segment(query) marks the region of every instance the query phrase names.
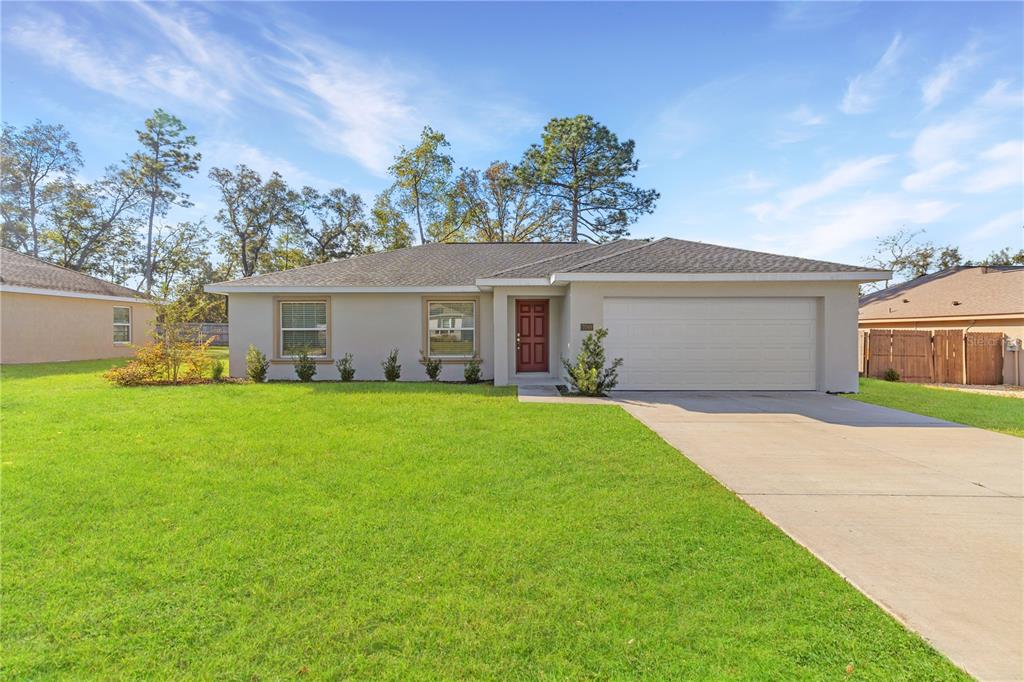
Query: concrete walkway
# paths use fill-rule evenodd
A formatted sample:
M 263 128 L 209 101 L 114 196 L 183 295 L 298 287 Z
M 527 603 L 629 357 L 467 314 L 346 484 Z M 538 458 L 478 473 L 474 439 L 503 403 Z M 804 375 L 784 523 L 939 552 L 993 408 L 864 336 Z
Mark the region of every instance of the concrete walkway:
M 626 409 L 913 630 L 977 678 L 996 680 L 1024 679 L 1024 440 L 819 393 L 723 392 L 616 392 L 613 397 Z

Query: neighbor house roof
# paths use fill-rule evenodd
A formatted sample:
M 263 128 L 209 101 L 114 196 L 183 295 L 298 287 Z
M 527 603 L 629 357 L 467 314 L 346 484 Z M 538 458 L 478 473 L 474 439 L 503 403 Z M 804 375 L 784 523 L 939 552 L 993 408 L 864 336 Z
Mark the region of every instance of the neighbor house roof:
M 39 290 L 39 293 L 52 292 L 65 292 L 69 295 L 81 295 L 137 299 L 144 298 L 142 294 L 132 289 L 105 281 L 80 272 L 56 265 L 23 253 L 0 247 L 0 285 L 6 288 L 15 287 L 27 290 Z
M 207 289 L 228 292 L 242 288 L 271 290 L 281 287 L 472 287 L 478 283 L 497 284 L 501 280 L 536 280 L 574 274 L 580 277 L 590 273 L 653 275 L 672 273 L 697 275 L 779 273 L 812 275 L 826 273 L 867 273 L 880 279 L 889 277 L 887 271 L 666 238 L 657 240 L 619 240 L 602 244 L 566 243 L 485 243 L 429 244 L 363 256 L 221 283 Z
M 966 318 L 997 315 L 1024 316 L 1024 267 L 980 266 L 960 266 L 898 284 L 864 296 L 860 300 L 859 319 L 864 320 L 908 319 L 943 317 Z

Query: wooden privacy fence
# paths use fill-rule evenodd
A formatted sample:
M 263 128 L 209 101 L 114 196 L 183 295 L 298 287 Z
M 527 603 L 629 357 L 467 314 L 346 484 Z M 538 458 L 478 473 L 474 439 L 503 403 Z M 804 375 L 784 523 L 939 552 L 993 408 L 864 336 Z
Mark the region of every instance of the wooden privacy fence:
M 229 325 L 226 323 L 203 323 L 187 323 L 183 325 L 187 331 L 195 335 L 196 339 L 205 339 L 210 337 L 214 338 L 212 346 L 229 346 Z M 162 331 L 162 325 L 157 325 L 157 332 L 159 335 Z
M 889 369 L 895 369 L 903 381 L 919 383 L 949 383 L 990 385 L 1003 383 L 1003 334 L 998 332 L 966 332 L 962 329 L 944 330 L 872 329 L 863 332 L 864 374 L 869 377 L 882 378 Z

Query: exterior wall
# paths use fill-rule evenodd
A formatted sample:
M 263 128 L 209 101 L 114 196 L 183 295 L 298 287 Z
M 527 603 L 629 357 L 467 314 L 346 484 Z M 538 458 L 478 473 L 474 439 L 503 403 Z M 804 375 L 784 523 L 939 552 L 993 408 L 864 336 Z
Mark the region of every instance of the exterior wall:
M 327 298 L 329 303 L 328 332 L 329 358 L 318 362 L 316 380 L 335 380 L 340 378 L 334 362 L 346 353 L 352 353 L 357 380 L 384 380 L 381 363 L 392 348 L 398 347 L 403 381 L 421 381 L 427 378 L 419 361 L 421 350 L 425 350 L 425 300 L 455 300 L 478 299 L 476 330 L 481 357 L 483 378 L 490 379 L 494 373 L 492 300 L 489 293 L 465 294 L 414 294 L 371 293 L 316 295 L 232 294 L 229 301 L 230 349 L 230 375 L 245 377 L 245 354 L 250 344 L 257 346 L 272 362 L 267 378 L 279 380 L 296 380 L 293 360 L 275 357 L 277 330 L 275 326 L 277 299 L 307 300 Z M 440 380 L 462 380 L 464 361 L 445 361 Z
M 7 364 L 86 360 L 130 356 L 133 351 L 131 345 L 113 344 L 113 309 L 116 305 L 132 309 L 132 343 L 140 344 L 146 343 L 155 313 L 151 305 L 98 299 L 32 294 L 4 291 L 0 295 L 0 362 Z
M 858 336 L 857 331 L 858 287 L 856 282 L 811 282 L 770 282 L 724 283 L 701 282 L 615 283 L 571 282 L 568 296 L 568 326 L 570 337 L 564 353 L 568 356 L 577 353 L 587 332 L 580 330 L 580 324 L 591 323 L 596 328 L 603 326 L 604 298 L 609 297 L 810 297 L 818 299 L 818 341 L 817 374 L 818 390 L 837 392 L 856 392 L 858 388 Z
M 859 329 L 914 329 L 923 330 L 962 329 L 978 332 L 1000 332 L 1012 339 L 1024 339 L 1024 317 L 1009 317 L 980 320 L 966 319 L 883 321 L 859 322 Z M 1024 352 L 1008 352 L 1004 350 L 1003 382 L 1009 385 L 1024 385 Z
M 493 326 L 495 343 L 493 344 L 495 385 L 503 385 L 558 380 L 561 373 L 561 356 L 567 353 L 564 333 L 566 323 L 565 302 L 566 287 L 553 286 L 547 287 L 531 286 L 527 287 L 495 287 L 493 291 Z M 549 300 L 549 370 L 547 374 L 534 373 L 517 375 L 515 369 L 515 301 L 519 298 L 545 298 Z

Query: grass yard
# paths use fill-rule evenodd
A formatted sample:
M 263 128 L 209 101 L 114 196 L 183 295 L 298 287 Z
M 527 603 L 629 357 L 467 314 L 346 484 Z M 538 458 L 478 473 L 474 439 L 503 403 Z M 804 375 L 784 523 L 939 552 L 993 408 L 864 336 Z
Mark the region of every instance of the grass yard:
M 627 414 L 612 406 L 519 404 L 510 389 L 426 384 L 287 384 L 112 388 L 98 377 L 108 361 L 2 368 L 2 641 L 4 678 L 173 678 L 275 679 L 305 674 L 313 678 L 536 678 L 965 679 L 955 667 Z
M 1020 437 L 1024 437 L 1024 399 L 938 389 L 921 385 L 862 378 L 859 393 L 846 395 L 847 398 L 924 415 Z

